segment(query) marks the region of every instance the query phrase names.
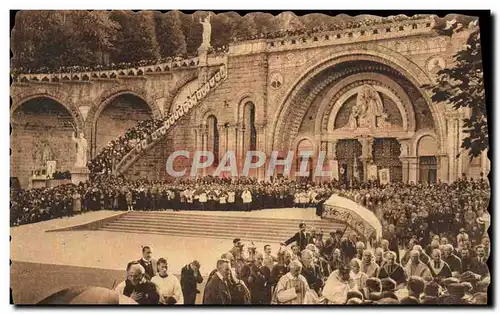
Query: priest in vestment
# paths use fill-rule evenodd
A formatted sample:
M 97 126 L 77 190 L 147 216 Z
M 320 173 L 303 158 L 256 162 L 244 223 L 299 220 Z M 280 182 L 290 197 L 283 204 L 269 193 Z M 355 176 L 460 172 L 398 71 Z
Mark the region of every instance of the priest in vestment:
M 158 286 L 161 295 L 165 301 L 165 303 L 170 305 L 177 304 L 181 305 L 185 303 L 184 302 L 183 294 L 179 279 L 175 276 L 167 273 L 168 268 L 168 264 L 165 258 L 159 258 L 157 264 L 158 274 L 151 279 L 151 281 Z
M 350 282 L 350 267 L 347 263 L 347 265 L 342 265 L 339 269 L 332 272 L 328 278 L 323 289 L 323 297 L 327 300 L 328 304 L 346 304 L 347 300 L 347 294 L 350 289 L 349 280 Z M 356 290 L 356 287 L 352 288 Z
M 432 281 L 432 275 L 429 269 L 429 267 L 420 260 L 420 255 L 419 251 L 413 249 L 410 253 L 410 260 L 406 266 L 405 265 L 405 270 L 407 277 L 413 276 L 417 276 L 422 278 L 427 281 Z
M 305 295 L 308 290 L 309 290 L 309 286 L 306 279 L 300 274 L 302 269 L 302 265 L 300 261 L 294 260 L 289 264 L 290 270 L 288 273 L 281 277 L 276 286 L 273 296 L 271 304 L 303 304 Z

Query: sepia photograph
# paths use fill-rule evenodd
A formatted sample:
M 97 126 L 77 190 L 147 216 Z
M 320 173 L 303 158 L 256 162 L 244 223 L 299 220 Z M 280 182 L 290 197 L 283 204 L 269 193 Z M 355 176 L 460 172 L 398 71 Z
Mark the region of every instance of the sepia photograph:
M 492 305 L 491 278 L 491 153 L 488 121 L 492 115 L 492 19 L 490 11 L 363 11 L 111 10 L 10 10 L 10 303 L 14 305 L 53 305 L 262 306 L 300 305 L 314 307 L 360 305 L 368 308 L 381 305 L 480 306 Z

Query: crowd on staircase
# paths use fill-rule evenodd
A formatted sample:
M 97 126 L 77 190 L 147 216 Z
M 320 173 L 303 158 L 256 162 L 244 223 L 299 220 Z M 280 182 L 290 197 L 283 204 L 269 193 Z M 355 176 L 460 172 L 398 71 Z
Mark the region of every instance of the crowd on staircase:
M 355 234 L 345 235 L 343 230 L 332 231 L 325 240 L 313 229 L 308 232 L 306 224 L 300 223 L 298 232 L 289 239 L 281 243 L 279 250 L 273 253 L 270 244 L 257 248 L 251 240 L 246 246 L 239 237 L 233 240 L 233 246 L 209 267 L 215 267 L 205 279 L 200 274 L 200 263 L 195 259 L 180 270 L 169 270 L 167 257 L 154 259 L 151 246 L 143 246 L 142 258 L 127 264 L 127 278 L 114 289 L 140 304 L 195 304 L 197 294 L 202 293 L 201 304 L 249 304 L 254 305 L 277 304 L 453 304 L 486 304 L 488 287 L 491 281 L 487 260 L 490 254 L 490 240 L 486 235 L 481 243 L 470 249 L 461 245 L 462 238 L 437 238 L 428 243 L 414 239 L 405 250 L 398 250 L 397 235 L 392 231 L 387 231 L 374 249 Z M 203 292 L 197 286 L 205 281 Z M 180 279 L 173 274 L 180 274 Z

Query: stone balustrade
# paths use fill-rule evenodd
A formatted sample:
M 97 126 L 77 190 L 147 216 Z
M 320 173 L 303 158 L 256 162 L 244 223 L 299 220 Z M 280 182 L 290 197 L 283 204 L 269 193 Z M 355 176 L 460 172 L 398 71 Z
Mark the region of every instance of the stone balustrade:
M 425 34 L 431 32 L 435 25 L 435 20 L 431 16 L 419 19 L 411 19 L 364 26 L 362 27 L 350 28 L 307 34 L 268 39 L 257 39 L 237 42 L 230 45 L 229 50 L 230 55 L 236 55 L 263 52 L 265 51 L 272 52 L 310 48 L 351 43 L 398 38 Z
M 135 67 L 124 69 L 117 69 L 109 70 L 66 73 L 38 74 L 20 74 L 15 79 L 16 82 L 25 83 L 39 82 L 44 83 L 81 82 L 88 82 L 94 80 L 112 80 L 124 78 L 135 78 L 147 75 L 162 74 L 180 69 L 191 68 L 196 68 L 199 64 L 199 57 L 193 57 L 181 60 L 173 60 L 168 62 L 146 66 Z M 220 53 L 216 54 L 210 54 L 208 57 L 208 65 L 210 66 L 219 65 L 225 62 L 225 53 Z

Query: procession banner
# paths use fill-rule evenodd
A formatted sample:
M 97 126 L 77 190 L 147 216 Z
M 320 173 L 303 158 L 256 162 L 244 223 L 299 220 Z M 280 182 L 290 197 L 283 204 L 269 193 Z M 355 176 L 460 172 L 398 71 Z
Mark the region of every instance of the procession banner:
M 51 176 L 55 173 L 56 169 L 57 162 L 55 160 L 51 160 L 46 162 L 46 172 L 48 177 L 53 177 Z
M 331 179 L 334 180 L 339 180 L 339 174 L 338 165 L 338 161 L 336 160 L 330 160 L 329 162 L 329 166 L 331 173 Z
M 390 182 L 390 173 L 389 169 L 385 168 L 386 169 L 381 169 L 378 171 L 380 182 L 383 185 L 389 184 Z
M 372 165 L 368 165 L 367 170 L 367 172 L 368 180 L 375 181 L 377 180 L 378 174 L 378 167 L 374 164 L 370 164 Z
M 329 219 L 337 222 L 344 223 L 356 232 L 358 235 L 363 237 L 368 241 L 371 237 L 375 237 L 377 241 L 381 239 L 382 235 L 382 224 L 372 211 L 362 206 L 347 198 L 334 194 L 323 204 L 323 209 L 322 218 Z

